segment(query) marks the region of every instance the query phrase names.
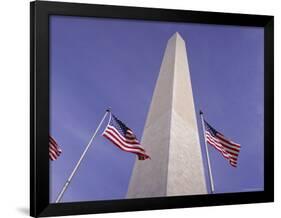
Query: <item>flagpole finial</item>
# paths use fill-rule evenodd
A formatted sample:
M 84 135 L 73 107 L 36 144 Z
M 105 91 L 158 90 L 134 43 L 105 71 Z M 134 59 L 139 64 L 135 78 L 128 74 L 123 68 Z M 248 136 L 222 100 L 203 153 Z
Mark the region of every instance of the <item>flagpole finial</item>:
M 204 113 L 200 110 L 199 114 L 202 115 Z

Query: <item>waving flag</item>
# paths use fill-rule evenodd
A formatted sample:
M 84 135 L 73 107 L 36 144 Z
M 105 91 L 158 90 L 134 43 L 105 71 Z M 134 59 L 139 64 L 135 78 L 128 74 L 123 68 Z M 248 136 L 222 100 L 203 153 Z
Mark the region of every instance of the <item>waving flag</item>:
M 237 160 L 240 149 L 240 144 L 235 143 L 228 139 L 222 134 L 216 130 L 209 124 L 205 121 L 204 120 L 205 128 L 205 133 L 206 141 L 221 153 L 225 158 L 229 160 L 229 162 L 233 167 L 237 167 Z
M 134 153 L 139 156 L 138 157 L 139 160 L 144 160 L 151 157 L 146 154 L 145 150 L 140 144 L 138 140 L 132 130 L 129 128 L 121 121 L 112 114 L 111 113 L 111 118 L 109 123 L 104 131 L 102 135 L 105 137 L 117 146 L 122 150 L 128 152 Z
M 49 137 L 49 157 L 51 161 L 52 159 L 52 161 L 57 159 L 60 155 L 62 151 L 56 141 L 50 136 Z

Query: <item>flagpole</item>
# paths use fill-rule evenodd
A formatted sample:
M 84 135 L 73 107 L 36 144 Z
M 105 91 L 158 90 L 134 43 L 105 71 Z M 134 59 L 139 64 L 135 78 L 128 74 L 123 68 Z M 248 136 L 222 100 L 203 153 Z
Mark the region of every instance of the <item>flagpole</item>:
M 200 111 L 200 114 L 202 126 L 204 138 L 205 148 L 206 149 L 207 163 L 208 167 L 209 175 L 211 190 L 211 194 L 215 193 L 214 192 L 214 185 L 212 172 L 211 167 L 209 155 L 209 151 L 208 149 L 206 137 L 205 132 L 205 126 L 204 122 L 203 113 L 204 112 Z
M 72 179 L 80 165 L 85 155 L 90 147 L 91 143 L 92 145 L 93 140 L 95 137 L 97 133 L 105 119 L 108 113 L 110 113 L 110 109 L 107 109 L 103 117 L 95 131 L 87 145 L 82 154 L 76 165 L 73 170 L 63 187 L 57 198 L 55 202 L 58 203 L 59 203 L 68 187 Z

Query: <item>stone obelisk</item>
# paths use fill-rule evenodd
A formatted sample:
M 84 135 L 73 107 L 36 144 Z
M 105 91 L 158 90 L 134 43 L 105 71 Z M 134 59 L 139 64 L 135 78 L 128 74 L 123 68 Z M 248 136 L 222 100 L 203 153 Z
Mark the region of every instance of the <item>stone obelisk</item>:
M 141 142 L 151 157 L 151 160 L 140 161 L 136 160 L 128 189 L 127 198 L 134 198 L 153 197 L 183 195 L 188 195 L 207 194 L 204 171 L 195 110 L 189 69 L 185 43 L 179 33 L 175 33 L 168 41 L 150 106 Z

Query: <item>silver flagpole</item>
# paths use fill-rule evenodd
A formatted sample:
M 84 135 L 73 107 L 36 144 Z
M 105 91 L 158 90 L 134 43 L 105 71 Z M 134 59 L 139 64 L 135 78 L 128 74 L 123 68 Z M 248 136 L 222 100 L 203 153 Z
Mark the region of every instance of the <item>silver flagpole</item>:
M 203 133 L 204 137 L 205 149 L 206 149 L 207 163 L 208 167 L 209 175 L 211 190 L 211 194 L 215 193 L 214 192 L 214 185 L 212 173 L 211 168 L 210 160 L 209 156 L 209 152 L 208 148 L 207 143 L 205 132 L 205 126 L 204 122 L 203 113 L 204 112 L 200 111 L 200 115 L 202 124 Z
M 58 196 L 55 202 L 58 203 L 59 203 L 68 187 L 72 179 L 80 165 L 91 144 L 102 124 L 106 117 L 109 112 L 110 114 L 110 109 L 107 109 L 106 112 L 103 117 L 94 133 L 91 138 L 89 142 L 86 147 L 77 163 L 69 177 L 66 182 Z

